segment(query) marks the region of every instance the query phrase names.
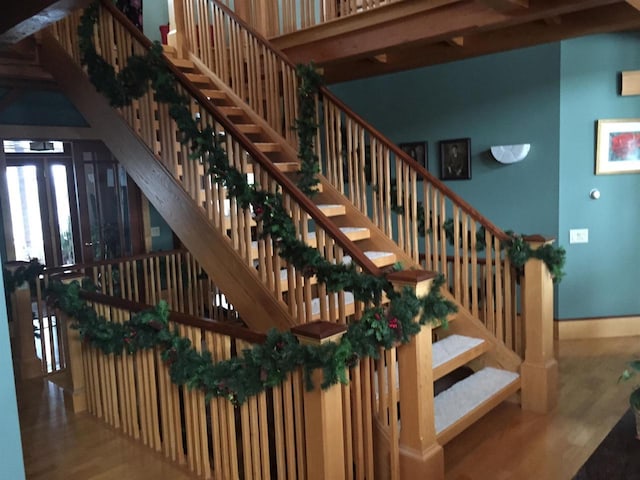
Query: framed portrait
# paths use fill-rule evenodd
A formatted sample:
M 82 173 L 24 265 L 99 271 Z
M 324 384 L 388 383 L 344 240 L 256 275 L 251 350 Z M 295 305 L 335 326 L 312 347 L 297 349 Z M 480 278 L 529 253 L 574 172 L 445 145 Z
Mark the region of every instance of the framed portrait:
M 597 121 L 596 154 L 596 162 L 595 175 L 607 174 L 640 173 L 640 119 L 608 119 Z
M 402 143 L 398 144 L 399 148 L 408 154 L 412 158 L 422 165 L 426 169 L 428 169 L 427 142 L 410 142 L 406 143 Z
M 439 142 L 440 152 L 440 180 L 464 180 L 471 179 L 471 145 L 470 138 L 460 138 L 462 139 L 444 140 Z

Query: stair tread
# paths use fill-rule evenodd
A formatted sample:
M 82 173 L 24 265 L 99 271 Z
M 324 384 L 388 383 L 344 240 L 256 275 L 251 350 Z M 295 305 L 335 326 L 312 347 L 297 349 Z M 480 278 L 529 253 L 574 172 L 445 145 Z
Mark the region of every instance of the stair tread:
M 190 70 L 194 70 L 195 68 L 195 64 L 191 61 L 187 59 L 179 58 L 171 58 L 171 63 L 180 69 Z
M 393 264 L 396 260 L 396 256 L 393 252 L 375 251 L 364 251 L 365 256 L 374 263 L 377 267 L 385 266 Z M 352 261 L 352 257 L 348 255 L 343 257 L 342 263 L 349 265 Z
M 201 92 L 210 99 L 226 99 L 228 95 L 224 92 L 220 90 L 210 89 L 202 89 Z
M 341 204 L 318 204 L 317 207 L 328 217 L 346 215 L 346 207 Z
M 440 366 L 458 356 L 464 352 L 471 349 L 485 341 L 479 338 L 469 337 L 455 334 L 438 341 L 433 344 L 433 368 Z
M 510 387 L 519 387 L 519 375 L 516 373 L 491 367 L 487 367 L 455 384 L 450 388 L 442 392 L 434 398 L 435 426 L 437 436 L 467 416 L 470 416 L 486 407 L 487 411 L 495 405 L 491 405 L 490 400 L 500 393 L 510 392 Z

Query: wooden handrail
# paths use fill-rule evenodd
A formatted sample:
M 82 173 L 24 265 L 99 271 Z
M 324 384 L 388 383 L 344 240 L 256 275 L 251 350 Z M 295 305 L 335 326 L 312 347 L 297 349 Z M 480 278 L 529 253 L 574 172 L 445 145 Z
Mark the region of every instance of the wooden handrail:
M 331 101 L 346 114 L 366 129 L 374 137 L 393 152 L 397 158 L 402 159 L 403 163 L 408 164 L 421 177 L 427 180 L 435 186 L 475 220 L 480 223 L 490 232 L 501 240 L 505 240 L 509 238 L 507 234 L 482 215 L 468 203 L 395 144 L 356 113 L 349 108 L 344 102 L 337 97 L 327 88 L 322 86 L 320 90 L 321 95 Z M 218 0 L 209 0 L 231 17 L 240 25 L 247 30 L 267 48 L 276 54 L 283 63 L 294 70 L 295 66 L 282 51 L 272 46 L 269 41 L 227 7 Z
M 171 311 L 169 315 L 169 320 L 185 325 L 200 328 L 246 341 L 250 343 L 259 344 L 264 343 L 267 336 L 241 327 L 228 324 L 211 319 L 195 317 L 184 313 Z M 79 296 L 84 299 L 124 310 L 128 310 L 136 313 L 155 308 L 152 306 L 94 292 L 81 291 Z
M 185 90 L 197 100 L 199 104 L 213 116 L 242 146 L 257 163 L 267 171 L 272 178 L 277 181 L 284 191 L 296 200 L 301 207 L 335 240 L 337 244 L 345 250 L 357 264 L 370 274 L 376 276 L 381 276 L 382 272 L 365 254 L 354 245 L 344 233 L 325 216 L 317 206 L 296 187 L 294 183 L 269 160 L 264 153 L 257 149 L 254 143 L 229 120 L 199 89 L 195 87 L 179 69 L 165 56 L 166 66 Z M 142 46 L 148 50 L 152 47 L 153 43 L 134 27 L 126 16 L 121 12 L 108 0 L 101 0 L 102 5 L 113 15 Z
M 164 250 L 140 254 L 119 258 L 101 260 L 93 262 L 54 267 L 45 267 L 45 272 L 49 274 L 55 274 L 84 269 L 110 265 L 115 263 L 136 261 L 158 257 L 162 257 L 177 254 L 187 253 L 187 249 L 175 249 L 171 250 Z

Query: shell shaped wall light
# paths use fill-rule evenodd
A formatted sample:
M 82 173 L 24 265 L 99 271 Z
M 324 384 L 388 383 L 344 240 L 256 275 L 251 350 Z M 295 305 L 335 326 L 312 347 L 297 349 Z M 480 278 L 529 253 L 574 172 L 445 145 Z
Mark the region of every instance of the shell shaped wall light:
M 492 146 L 490 150 L 494 158 L 499 162 L 505 164 L 510 164 L 518 162 L 526 158 L 530 150 L 530 144 L 519 144 L 515 145 L 510 145 Z

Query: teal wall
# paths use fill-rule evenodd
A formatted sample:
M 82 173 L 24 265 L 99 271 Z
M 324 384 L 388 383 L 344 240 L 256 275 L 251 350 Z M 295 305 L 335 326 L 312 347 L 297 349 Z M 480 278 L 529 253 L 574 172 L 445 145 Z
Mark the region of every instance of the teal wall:
M 557 234 L 559 123 L 558 119 L 560 86 L 558 73 L 560 49 L 557 44 L 479 58 L 336 85 L 331 89 L 357 112 L 395 142 L 428 141 L 428 162 L 430 171 L 439 176 L 438 140 L 470 137 L 472 150 L 472 181 L 447 181 L 450 187 L 501 228 L 528 233 Z M 498 164 L 488 153 L 490 145 L 532 143 L 532 149 L 526 161 L 513 165 Z
M 557 289 L 556 317 L 562 319 L 640 314 L 640 249 L 636 248 L 640 231 L 640 174 L 594 176 L 595 120 L 599 118 L 640 118 L 640 97 L 620 97 L 617 92 L 619 71 L 627 69 L 640 69 L 639 34 L 609 34 L 583 38 L 335 85 L 331 89 L 357 112 L 395 142 L 428 141 L 429 170 L 439 176 L 438 140 L 470 137 L 472 146 L 472 180 L 447 182 L 449 186 L 499 227 L 525 233 L 537 233 L 558 237 L 558 243 L 567 249 L 567 275 Z M 522 163 L 503 166 L 493 160 L 488 152 L 490 145 L 531 143 L 531 153 Z M 590 228 L 590 244 L 569 245 L 569 228 Z M 600 188 L 602 200 L 589 200 L 590 188 Z
M 13 102 L 0 112 L 0 124 L 40 126 L 76 126 L 83 127 L 88 125 L 82 116 L 62 93 L 48 90 L 25 90 Z M 7 93 L 8 89 L 0 88 L 0 100 Z
M 4 287 L 2 287 L 2 294 L 0 294 L 0 433 L 0 466 L 1 478 L 15 480 L 24 480 L 25 476 L 16 398 L 8 325 L 6 302 L 4 292 Z M 0 285 L 4 285 L 1 268 L 0 270 Z M 0 263 L 4 264 L 4 259 Z
M 159 29 L 159 25 L 165 25 L 169 23 L 168 10 L 168 4 L 167 0 L 143 0 L 143 30 L 145 35 L 152 41 L 160 41 L 161 37 Z
M 174 249 L 173 237 L 173 233 L 171 229 L 155 208 L 154 206 L 149 203 L 150 223 L 151 228 L 157 227 L 160 231 L 160 235 L 156 237 L 152 237 L 151 251 L 170 250 Z
M 559 318 L 603 317 L 640 314 L 640 174 L 594 175 L 596 119 L 640 118 L 640 96 L 624 97 L 619 95 L 619 71 L 640 69 L 640 33 L 625 33 L 593 36 L 561 43 L 560 178 L 559 221 L 560 240 L 567 250 L 567 276 L 559 288 Z M 569 245 L 568 240 L 569 228 L 589 228 L 589 243 Z M 600 200 L 591 200 L 588 193 L 593 187 L 601 191 Z

